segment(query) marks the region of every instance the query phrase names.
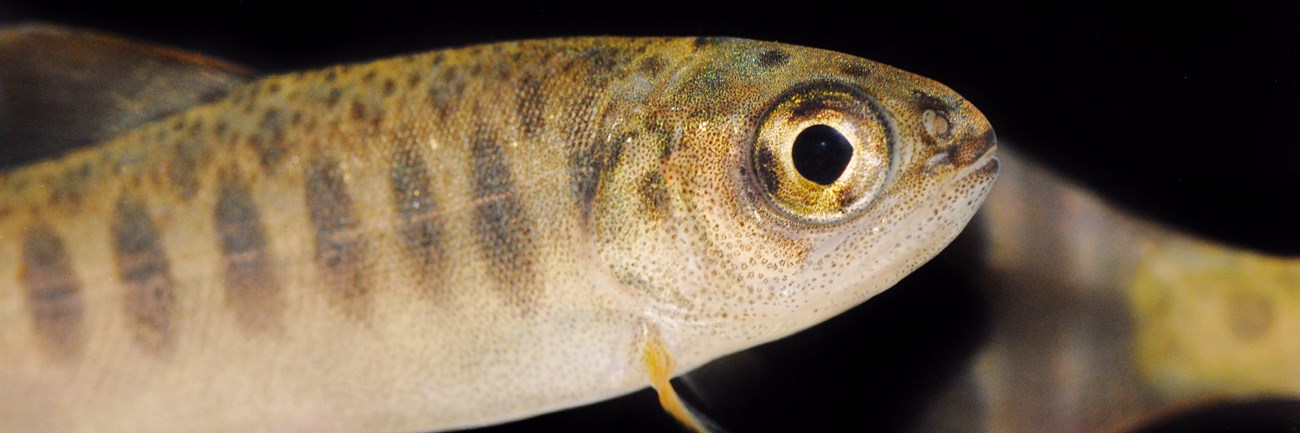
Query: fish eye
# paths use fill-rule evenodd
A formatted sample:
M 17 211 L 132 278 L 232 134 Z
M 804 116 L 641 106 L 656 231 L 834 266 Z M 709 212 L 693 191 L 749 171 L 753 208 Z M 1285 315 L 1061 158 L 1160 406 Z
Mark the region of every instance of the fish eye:
M 772 102 L 755 131 L 751 164 L 758 191 L 778 214 L 796 222 L 812 224 L 831 224 L 844 221 L 860 213 L 882 190 L 891 170 L 893 132 L 877 102 L 856 88 L 835 83 L 815 83 L 790 90 Z
M 794 141 L 792 149 L 792 158 L 794 166 L 800 175 L 809 180 L 821 185 L 830 185 L 842 174 L 853 156 L 853 148 L 846 138 L 832 127 L 825 125 L 813 125 L 800 132 Z

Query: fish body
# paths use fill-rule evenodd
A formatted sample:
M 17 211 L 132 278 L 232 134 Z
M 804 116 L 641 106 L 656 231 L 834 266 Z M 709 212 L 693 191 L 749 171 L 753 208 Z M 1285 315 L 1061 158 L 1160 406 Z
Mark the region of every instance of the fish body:
M 203 97 L 162 99 L 195 103 L 98 130 L 88 147 L 0 174 L 0 402 L 0 431 L 391 432 L 442 430 L 498 423 L 625 394 L 731 353 L 805 328 L 878 294 L 938 252 L 969 220 L 997 173 L 992 129 L 973 105 L 938 83 L 870 61 L 821 50 L 755 41 L 713 38 L 573 38 L 482 45 L 241 81 L 231 77 Z M 58 47 L 106 40 L 104 36 L 36 27 L 7 31 L 0 42 L 10 47 L 41 40 Z M 811 168 L 794 148 L 836 148 L 835 134 L 809 145 L 803 134 L 816 125 L 834 128 L 850 157 L 813 152 L 840 169 Z M 161 92 L 156 85 L 118 93 L 118 109 Z M 207 63 L 163 53 L 183 65 Z

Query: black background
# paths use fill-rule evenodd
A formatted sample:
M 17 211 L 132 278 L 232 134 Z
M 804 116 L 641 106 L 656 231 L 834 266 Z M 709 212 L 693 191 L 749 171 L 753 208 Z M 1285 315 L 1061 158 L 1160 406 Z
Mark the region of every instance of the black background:
M 1003 144 L 1021 149 L 1142 214 L 1216 240 L 1276 253 L 1300 256 L 1300 141 L 1300 2 L 1197 4 L 1064 1 L 988 4 L 981 2 L 868 3 L 854 6 L 794 2 L 711 5 L 632 1 L 580 6 L 468 2 L 451 7 L 378 1 L 341 3 L 199 2 L 106 4 L 35 0 L 0 3 L 0 25 L 39 21 L 94 28 L 205 53 L 274 73 L 480 42 L 567 35 L 724 35 L 779 41 L 852 53 L 934 78 L 963 94 L 988 116 Z M 962 277 L 963 267 L 943 257 L 894 289 L 846 315 L 794 338 L 731 358 L 701 373 L 692 398 L 732 431 L 899 431 L 917 423 L 921 406 L 951 379 L 981 339 L 985 314 L 978 294 Z M 512 431 L 673 431 L 673 422 L 659 414 L 653 395 L 643 392 L 627 398 L 497 428 Z

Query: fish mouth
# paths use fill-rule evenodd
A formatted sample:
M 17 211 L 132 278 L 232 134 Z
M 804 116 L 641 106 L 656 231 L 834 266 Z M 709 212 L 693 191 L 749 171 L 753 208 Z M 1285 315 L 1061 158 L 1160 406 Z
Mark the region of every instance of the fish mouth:
M 938 206 L 941 212 L 950 214 L 954 212 L 965 215 L 962 222 L 963 228 L 966 223 L 976 212 L 986 197 L 999 172 L 1000 162 L 996 155 L 997 146 L 996 141 L 986 141 L 980 145 L 984 148 L 982 153 L 960 168 L 951 179 L 944 183 L 942 187 L 933 192 L 926 198 L 923 207 Z M 951 200 L 945 205 L 945 191 L 965 191 L 959 194 L 965 200 Z M 919 212 L 915 215 L 923 215 L 927 212 Z
M 998 143 L 996 133 L 985 123 L 981 132 L 968 138 L 955 149 L 953 160 L 960 168 L 954 180 L 959 182 L 973 175 L 989 176 L 991 181 L 996 176 L 999 164 L 996 154 Z
M 971 176 L 987 176 L 992 180 L 998 172 L 1000 163 L 996 156 L 997 144 L 993 141 L 985 150 L 982 154 L 960 170 L 956 177 L 956 181 L 960 181 Z

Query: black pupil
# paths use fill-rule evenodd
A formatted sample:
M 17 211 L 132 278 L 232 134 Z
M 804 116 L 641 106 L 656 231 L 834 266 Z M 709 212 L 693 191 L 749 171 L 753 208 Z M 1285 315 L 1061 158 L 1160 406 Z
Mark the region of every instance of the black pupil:
M 813 182 L 823 185 L 833 184 L 845 170 L 853 155 L 853 148 L 847 139 L 835 129 L 826 125 L 814 125 L 803 130 L 795 139 L 792 151 L 793 164 L 800 175 Z

